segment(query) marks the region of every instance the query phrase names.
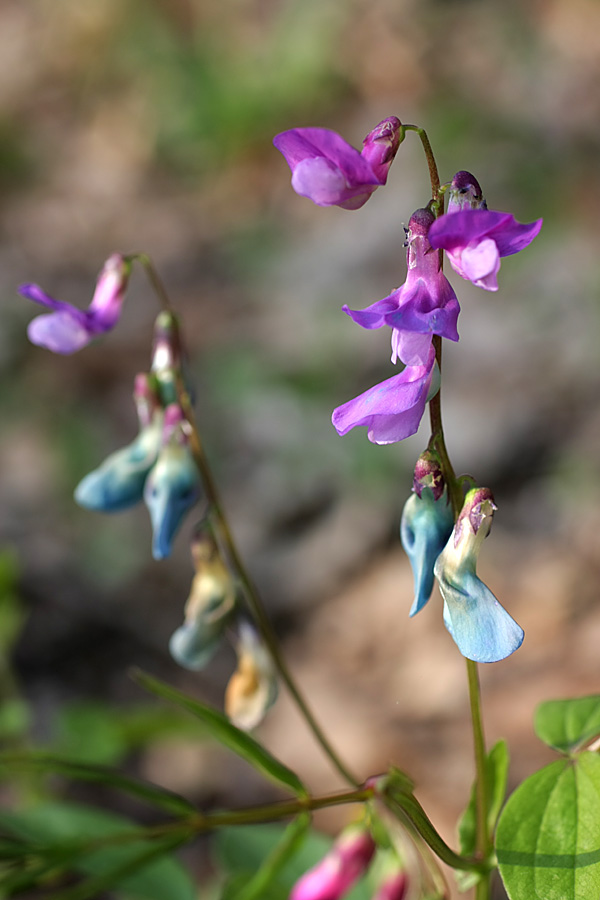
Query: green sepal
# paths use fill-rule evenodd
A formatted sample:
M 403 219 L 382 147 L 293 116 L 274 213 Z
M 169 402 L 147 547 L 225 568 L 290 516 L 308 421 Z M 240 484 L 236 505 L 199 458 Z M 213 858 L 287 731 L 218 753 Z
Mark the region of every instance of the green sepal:
M 600 894 L 600 758 L 596 753 L 584 752 L 573 759 L 563 758 L 542 769 L 524 781 L 510 797 L 499 820 L 496 837 L 496 850 L 500 873 L 510 900 L 531 900 L 536 897 L 545 900 L 598 900 Z
M 296 774 L 273 756 L 247 733 L 237 728 L 220 712 L 186 695 L 139 670 L 134 670 L 133 677 L 136 682 L 155 695 L 168 700 L 185 709 L 201 721 L 208 733 L 221 744 L 243 758 L 266 777 L 286 787 L 297 796 L 304 798 L 308 797 L 308 792 Z
M 534 730 L 538 737 L 552 748 L 564 753 L 568 753 L 600 734 L 600 694 L 571 699 L 548 701 L 539 705 L 536 710 L 534 720 Z

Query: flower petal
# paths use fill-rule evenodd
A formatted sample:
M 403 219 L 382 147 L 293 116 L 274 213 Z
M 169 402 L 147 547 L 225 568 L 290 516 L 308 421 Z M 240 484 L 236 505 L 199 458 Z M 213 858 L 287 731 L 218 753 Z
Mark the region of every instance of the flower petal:
M 498 290 L 497 276 L 500 266 L 500 256 L 495 241 L 490 238 L 486 238 L 477 243 L 469 245 L 460 253 L 461 267 L 465 278 L 472 281 L 475 285 L 491 291 Z
M 423 278 L 418 278 L 410 284 L 406 284 L 399 298 L 400 304 L 397 310 L 386 314 L 384 323 L 394 328 L 425 334 L 437 334 L 452 340 L 458 341 L 457 323 L 460 307 L 453 289 L 443 274 L 439 273 L 434 280 L 427 281 Z
M 375 329 L 381 327 L 386 324 L 385 317 L 388 313 L 392 313 L 398 309 L 399 301 L 399 295 L 403 288 L 399 288 L 386 297 L 361 310 L 352 310 L 346 305 L 342 306 L 343 311 L 355 322 L 365 329 Z
M 293 171 L 303 159 L 321 157 L 327 159 L 340 169 L 350 185 L 372 185 L 377 186 L 381 184 L 367 160 L 338 134 L 332 130 L 315 127 L 288 130 L 277 135 L 273 140 L 274 145 L 283 155 Z
M 77 310 L 66 310 L 36 317 L 29 323 L 27 331 L 29 340 L 36 345 L 44 347 L 56 353 L 67 355 L 75 352 L 81 349 L 91 341 L 95 334 L 88 326 L 85 315 Z

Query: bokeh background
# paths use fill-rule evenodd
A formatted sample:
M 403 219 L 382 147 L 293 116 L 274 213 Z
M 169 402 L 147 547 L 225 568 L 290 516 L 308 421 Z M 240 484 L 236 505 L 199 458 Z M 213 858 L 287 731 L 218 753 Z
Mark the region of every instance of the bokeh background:
M 429 197 L 427 171 L 417 138 L 408 134 L 384 188 L 359 212 L 319 208 L 292 193 L 287 166 L 270 143 L 275 132 L 303 124 L 337 129 L 355 146 L 379 120 L 390 114 L 427 127 L 444 181 L 462 167 L 477 174 L 491 207 L 512 211 L 521 222 L 544 216 L 543 233 L 525 253 L 503 262 L 498 294 L 485 293 L 450 275 L 461 301 L 460 343 L 445 352 L 444 408 L 448 445 L 456 467 L 493 488 L 499 509 L 479 572 L 527 632 L 515 657 L 482 670 L 488 739 L 510 738 L 512 785 L 550 758 L 532 733 L 531 716 L 538 701 L 599 689 L 600 338 L 600 5 L 594 0 L 368 0 L 25 0 L 3 0 L 0 13 L 0 285 L 3 304 L 0 337 L 0 537 L 4 594 L 2 685 L 8 711 L 1 720 L 5 741 L 27 740 L 97 761 L 117 764 L 188 794 L 203 805 L 244 804 L 274 796 L 247 768 L 208 743 L 198 744 L 183 721 L 162 711 L 127 676 L 135 664 L 218 706 L 235 661 L 227 647 L 202 674 L 185 673 L 167 655 L 168 637 L 179 626 L 192 572 L 185 524 L 170 561 L 153 563 L 145 509 L 106 518 L 75 507 L 71 493 L 80 478 L 135 435 L 132 377 L 148 368 L 155 301 L 141 273 L 135 275 L 119 329 L 75 357 L 61 358 L 28 344 L 24 330 L 35 309 L 14 291 L 21 281 L 36 281 L 53 295 L 86 307 L 103 260 L 114 251 L 150 253 L 183 320 L 202 431 L 240 545 L 297 677 L 335 743 L 364 777 L 394 762 L 413 773 L 422 802 L 449 841 L 473 776 L 464 665 L 443 626 L 438 594 L 416 620 L 408 621 L 412 580 L 396 534 L 415 458 L 427 442 L 426 428 L 400 446 L 371 446 L 363 430 L 340 439 L 330 424 L 331 409 L 392 373 L 387 334 L 358 330 L 339 308 L 362 307 L 384 296 L 406 277 L 402 226 Z M 284 692 L 259 735 L 318 792 L 339 786 Z M 334 832 L 350 813 L 321 815 L 319 825 Z M 187 859 L 200 877 L 209 863 L 203 847 Z

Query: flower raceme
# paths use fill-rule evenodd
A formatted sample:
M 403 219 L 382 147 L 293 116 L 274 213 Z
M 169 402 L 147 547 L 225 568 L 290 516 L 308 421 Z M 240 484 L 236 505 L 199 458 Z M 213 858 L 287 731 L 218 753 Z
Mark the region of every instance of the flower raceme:
M 383 120 L 364 139 L 362 153 L 355 149 L 333 130 L 315 127 L 291 129 L 275 136 L 273 143 L 285 158 L 292 172 L 292 187 L 300 195 L 308 198 L 321 207 L 336 205 L 349 210 L 357 209 L 364 205 L 374 191 L 386 182 L 389 169 L 399 147 L 401 122 L 394 115 Z
M 432 247 L 444 249 L 452 267 L 461 277 L 486 290 L 498 291 L 497 275 L 500 267 L 500 258 L 518 253 L 530 244 L 540 231 L 543 219 L 539 219 L 529 224 L 518 223 L 511 214 L 488 210 L 478 182 L 470 173 L 462 171 L 454 176 L 449 192 L 448 214 L 440 217 L 433 223 L 429 231 L 429 239 Z
M 524 636 L 523 631 L 501 605 L 492 593 L 476 574 L 476 565 L 481 546 L 491 527 L 493 513 L 496 508 L 490 489 L 485 488 L 475 488 L 467 493 L 463 507 L 447 544 L 437 559 L 434 570 L 444 602 L 444 623 L 463 656 L 476 662 L 494 662 L 504 659 L 520 647 Z
M 345 828 L 338 837 L 330 850 L 318 864 L 302 876 L 292 889 L 289 900 L 338 900 L 346 894 L 354 884 L 366 871 L 375 852 L 376 846 L 369 831 L 362 825 L 355 824 Z
M 119 254 L 113 254 L 106 262 L 99 276 L 91 303 L 87 310 L 83 310 L 63 301 L 56 300 L 47 294 L 36 284 L 23 284 L 18 289 L 21 295 L 52 310 L 50 314 L 44 314 L 33 319 L 28 326 L 28 336 L 31 342 L 59 354 L 71 354 L 83 348 L 94 338 L 112 329 L 118 321 L 131 270 L 131 260 Z

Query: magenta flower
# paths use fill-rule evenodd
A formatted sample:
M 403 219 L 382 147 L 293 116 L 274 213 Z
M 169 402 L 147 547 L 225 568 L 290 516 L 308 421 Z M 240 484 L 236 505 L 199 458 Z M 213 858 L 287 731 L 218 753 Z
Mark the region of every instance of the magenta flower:
M 467 172 L 458 172 L 451 185 L 448 214 L 440 217 L 432 225 L 429 232 L 431 247 L 444 249 L 453 268 L 461 277 L 486 290 L 494 291 L 498 289 L 497 276 L 500 266 L 500 258 L 517 253 L 529 245 L 540 231 L 543 219 L 539 219 L 529 224 L 518 223 L 511 214 L 488 210 L 483 199 L 477 180 Z
M 82 310 L 68 303 L 54 299 L 48 295 L 36 284 L 24 284 L 17 289 L 21 295 L 53 310 L 50 314 L 41 315 L 32 320 L 28 327 L 28 336 L 31 342 L 57 353 L 70 354 L 85 347 L 92 339 L 113 328 L 118 321 L 131 269 L 131 261 L 120 254 L 114 254 L 106 262 L 99 276 L 91 303 L 88 310 Z
M 434 378 L 435 372 L 439 372 L 435 366 L 435 350 L 430 346 L 426 365 L 407 366 L 402 372 L 371 388 L 362 394 L 335 409 L 332 416 L 332 422 L 339 435 L 343 435 L 355 427 L 365 426 L 368 430 L 367 436 L 370 441 L 379 444 L 399 442 L 417 431 L 428 399 L 435 394 L 439 386 L 438 379 Z
M 433 251 L 427 235 L 435 219 L 428 209 L 418 209 L 409 220 L 407 260 L 408 269 L 405 283 L 385 298 L 362 310 L 356 311 L 344 306 L 344 311 L 358 324 L 367 329 L 372 329 L 387 325 L 392 327 L 392 360 L 394 364 L 399 357 L 406 365 L 426 365 L 429 355 L 432 335 L 437 334 L 454 341 L 458 341 L 457 322 L 460 307 L 453 289 L 441 270 L 439 254 Z
M 386 182 L 388 171 L 397 151 L 400 141 L 399 129 L 402 123 L 393 116 L 385 119 L 365 137 L 362 153 L 358 151 L 335 132 L 327 129 L 315 127 L 293 129 L 276 135 L 272 142 L 285 158 L 292 172 L 292 187 L 297 193 L 310 199 L 316 204 L 322 206 L 336 205 L 346 209 L 357 209 L 364 205 L 374 191 Z
M 324 858 L 296 882 L 290 894 L 289 900 L 339 900 L 365 872 L 374 854 L 376 846 L 369 832 L 359 825 L 351 825 L 342 832 Z

